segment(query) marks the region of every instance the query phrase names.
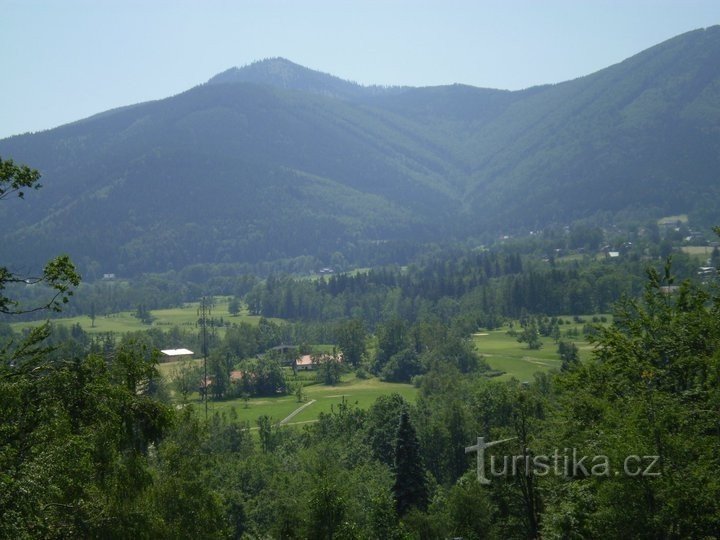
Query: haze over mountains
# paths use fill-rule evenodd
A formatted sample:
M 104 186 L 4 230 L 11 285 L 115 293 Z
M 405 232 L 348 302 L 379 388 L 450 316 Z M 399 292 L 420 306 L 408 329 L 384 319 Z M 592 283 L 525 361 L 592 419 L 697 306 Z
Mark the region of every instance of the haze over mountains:
M 205 84 L 169 98 L 113 110 L 48 131 L 0 140 L 0 156 L 30 165 L 42 171 L 44 188 L 20 201 L 5 201 L 0 207 L 2 258 L 20 265 L 34 265 L 59 252 L 67 252 L 82 266 L 127 273 L 178 269 L 197 262 L 252 262 L 304 255 L 325 257 L 336 251 L 347 253 L 384 240 L 440 241 L 502 231 L 521 231 L 596 216 L 657 216 L 686 212 L 711 224 L 720 200 L 720 26 L 681 35 L 597 73 L 571 81 L 514 92 L 455 85 L 423 88 L 365 87 L 276 58 L 220 73 Z

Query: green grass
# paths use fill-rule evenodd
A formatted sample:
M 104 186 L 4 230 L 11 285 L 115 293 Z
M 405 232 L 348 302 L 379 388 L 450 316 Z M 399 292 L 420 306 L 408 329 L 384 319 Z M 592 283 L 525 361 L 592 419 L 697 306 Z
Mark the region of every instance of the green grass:
M 81 316 L 53 319 L 51 324 L 70 327 L 78 323 L 83 330 L 91 334 L 105 333 L 109 332 L 120 334 L 130 332 L 146 330 L 152 328 L 168 329 L 174 326 L 195 329 L 198 318 L 198 311 L 199 303 L 185 303 L 182 307 L 168 309 L 152 310 L 151 314 L 154 318 L 153 324 L 149 325 L 144 324 L 134 316 L 134 311 L 125 311 L 96 317 L 93 325 L 89 316 Z M 226 322 L 238 324 L 244 322 L 256 325 L 261 317 L 249 315 L 245 309 L 238 316 L 231 316 L 228 311 L 229 297 L 216 297 L 215 304 L 211 312 L 211 316 L 218 320 L 222 318 Z M 16 333 L 26 328 L 37 326 L 41 321 L 11 323 L 11 326 Z M 220 338 L 224 333 L 224 327 L 217 328 Z M 271 319 L 277 321 L 280 319 Z
M 314 384 L 304 386 L 304 400 L 301 404 L 294 395 L 252 398 L 246 401 L 241 398 L 221 401 L 209 401 L 208 410 L 210 414 L 228 412 L 234 408 L 239 421 L 249 423 L 254 427 L 258 418 L 263 415 L 269 416 L 274 423 L 278 423 L 300 407 L 312 400 L 316 400 L 293 418 L 288 425 L 300 424 L 317 420 L 321 412 L 328 413 L 345 399 L 350 404 L 365 409 L 371 406 L 379 396 L 397 392 L 410 402 L 414 402 L 417 394 L 417 389 L 409 384 L 387 383 L 375 378 L 359 379 L 353 374 L 346 374 L 342 378 L 341 382 L 334 386 Z M 198 393 L 194 393 L 189 400 L 198 414 L 204 414 L 204 406 Z M 168 373 L 172 366 L 161 366 L 161 370 L 165 369 Z
M 208 408 L 210 414 L 217 412 L 229 412 L 230 409 L 235 409 L 239 421 L 248 423 L 255 428 L 257 419 L 261 416 L 266 415 L 270 417 L 273 423 L 277 423 L 303 404 L 297 402 L 295 396 L 287 395 L 274 397 L 262 397 L 249 399 L 246 406 L 243 400 L 239 399 L 220 401 L 209 401 Z M 196 411 L 200 414 L 204 414 L 204 406 L 199 399 L 195 402 Z
M 500 329 L 473 334 L 473 339 L 477 351 L 482 354 L 491 369 L 504 372 L 496 380 L 508 380 L 514 378 L 523 381 L 531 381 L 535 373 L 560 369 L 561 363 L 557 350 L 557 346 L 552 338 L 541 337 L 543 347 L 537 350 L 532 350 L 524 343 L 519 343 L 516 338 L 508 334 L 509 326 Z M 582 335 L 582 329 L 585 323 L 573 323 L 560 326 L 563 341 L 575 343 L 579 350 L 581 361 L 590 358 L 592 351 L 592 347 Z M 565 337 L 565 332 L 570 329 L 577 329 L 580 334 L 576 337 Z M 584 321 L 592 323 L 592 316 L 583 316 Z M 572 316 L 563 316 L 564 321 L 572 321 Z M 612 320 L 612 316 L 606 315 L 608 322 Z M 517 322 L 514 329 L 519 329 Z
M 678 215 L 664 217 L 658 220 L 658 225 L 671 224 L 676 224 L 677 222 L 686 223 L 688 222 L 688 218 L 687 214 L 682 214 Z
M 578 253 L 572 253 L 574 254 L 564 255 L 556 258 L 556 262 L 561 263 L 574 262 L 579 261 L 583 261 L 587 255 Z
M 549 338 L 541 338 L 543 345 L 541 349 L 535 350 L 529 350 L 526 344 L 517 342 L 516 338 L 507 334 L 508 328 L 480 333 L 473 336 L 476 348 L 493 370 L 506 372 L 496 379 L 501 380 L 508 380 L 513 377 L 523 381 L 532 380 L 533 374 L 539 371 L 549 371 L 553 369 L 559 369 L 561 364 L 553 340 Z
M 351 405 L 356 405 L 362 409 L 368 409 L 379 396 L 395 393 L 402 395 L 407 401 L 414 402 L 417 394 L 417 389 L 408 384 L 382 382 L 378 378 L 361 379 L 351 376 L 335 386 L 316 385 L 305 388 L 307 402 L 315 398 L 316 402 L 309 406 L 291 420 L 293 424 L 317 419 L 318 415 L 322 412 L 329 413 L 333 407 L 337 408 L 344 400 Z
M 713 251 L 713 248 L 708 246 L 683 246 L 681 248 L 682 252 L 686 253 L 690 255 L 700 255 L 705 256 L 704 258 L 710 257 Z

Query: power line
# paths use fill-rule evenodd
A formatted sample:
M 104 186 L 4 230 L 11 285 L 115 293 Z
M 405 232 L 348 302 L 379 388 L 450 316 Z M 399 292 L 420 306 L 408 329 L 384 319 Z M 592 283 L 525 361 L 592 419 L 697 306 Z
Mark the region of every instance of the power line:
M 203 296 L 200 301 L 200 305 L 198 309 L 198 314 L 202 332 L 202 349 L 204 369 L 203 390 L 204 390 L 203 394 L 205 405 L 205 419 L 208 420 L 208 387 L 207 364 L 208 350 L 207 327 L 208 318 L 211 314 L 211 303 L 207 297 Z

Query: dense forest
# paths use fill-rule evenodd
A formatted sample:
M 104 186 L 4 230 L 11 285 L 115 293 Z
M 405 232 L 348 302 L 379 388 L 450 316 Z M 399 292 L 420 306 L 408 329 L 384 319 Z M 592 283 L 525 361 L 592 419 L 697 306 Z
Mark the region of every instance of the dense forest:
M 380 398 L 366 411 L 349 402 L 304 428 L 277 427 L 260 418 L 255 433 L 229 415 L 217 414 L 204 423 L 189 407 L 177 412 L 164 399 L 156 368 L 157 356 L 136 336 L 129 336 L 106 350 L 89 352 L 78 346 L 44 346 L 42 329 L 5 349 L 0 373 L 2 422 L 0 525 L 3 537 L 164 537 L 447 538 L 627 537 L 642 538 L 711 537 L 717 535 L 717 466 L 720 297 L 688 283 L 673 297 L 661 292 L 670 277 L 651 271 L 642 298 L 618 303 L 614 325 L 598 330 L 594 359 L 527 383 L 494 381 L 484 376 L 483 362 L 442 324 L 410 330 L 399 320 L 377 328 L 379 344 L 373 367 L 388 377 L 407 366 L 422 365 L 418 400 L 412 405 L 396 394 Z M 518 456 L 516 474 L 494 475 L 489 486 L 481 484 L 465 450 L 480 433 L 489 440 L 513 439 L 491 454 Z M 559 452 L 554 468 L 527 466 Z M 570 451 L 591 457 L 578 465 Z M 237 338 L 229 332 L 225 346 Z
M 190 365 L 179 364 L 172 384 L 183 399 L 171 398 L 168 380 L 160 375 L 157 351 L 184 333 L 202 347 L 197 328 L 157 328 L 121 335 L 91 336 L 77 324 L 68 330 L 59 319 L 19 333 L 3 322 L 0 334 L 0 536 L 10 538 L 600 538 L 710 538 L 718 536 L 720 486 L 717 481 L 720 404 L 720 296 L 715 279 L 696 276 L 697 262 L 678 252 L 661 264 L 662 241 L 673 238 L 671 233 L 626 248 L 620 261 L 574 256 L 567 260 L 544 257 L 545 240 L 524 240 L 483 250 L 429 250 L 407 266 L 387 266 L 315 278 L 287 275 L 228 275 L 208 267 L 196 268 L 198 283 L 176 288 L 177 275 L 147 276 L 136 285 L 98 282 L 83 288 L 73 262 L 64 255 L 51 260 L 33 281 L 2 267 L 0 274 L 0 309 L 8 321 L 32 310 L 109 310 L 143 301 L 149 307 L 177 303 L 209 291 L 233 295 L 234 311 L 244 302 L 251 311 L 265 316 L 255 325 L 211 320 L 208 366 L 214 383 L 207 398 L 270 396 L 293 391 L 279 357 L 266 352 L 284 343 L 331 343 L 344 356 L 326 355 L 315 377 L 332 386 L 344 370 L 386 381 L 412 382 L 418 393 L 415 402 L 391 392 L 363 408 L 349 399 L 305 425 L 282 426 L 261 415 L 253 425 L 238 420 L 235 408 L 205 416 L 186 400 L 200 376 Z M 567 314 L 613 312 L 612 323 L 586 327 L 593 346 L 589 360 L 580 361 L 576 349 L 560 340 L 561 370 L 537 373 L 531 381 L 497 380 L 468 337 L 474 332 L 517 320 L 519 337 L 532 348 L 532 333 L 554 334 Z M 2 160 L 0 198 L 8 198 L 38 185 L 37 171 Z M 580 249 L 587 234 L 568 234 L 568 244 Z M 234 368 L 244 375 L 234 388 L 228 377 Z M 483 444 L 483 461 L 476 468 L 476 456 Z M 152 315 L 138 307 L 138 317 Z
M 518 235 L 586 220 L 607 228 L 687 213 L 699 229 L 709 234 L 719 199 L 716 177 L 720 144 L 717 132 L 720 26 L 682 34 L 606 69 L 575 80 L 513 92 L 457 85 L 423 88 L 367 88 L 276 58 L 228 71 L 176 96 L 113 110 L 44 132 L 20 135 L 0 141 L 0 155 L 31 163 L 43 172 L 45 188 L 23 204 L 0 207 L 2 254 L 17 267 L 35 267 L 59 252 L 70 254 L 82 273 L 93 281 L 107 273 L 136 278 L 145 273 L 179 272 L 196 264 L 260 264 L 314 258 L 325 267 L 341 257 L 353 267 L 400 264 L 417 253 L 417 244 L 453 242 L 487 244 L 506 234 Z

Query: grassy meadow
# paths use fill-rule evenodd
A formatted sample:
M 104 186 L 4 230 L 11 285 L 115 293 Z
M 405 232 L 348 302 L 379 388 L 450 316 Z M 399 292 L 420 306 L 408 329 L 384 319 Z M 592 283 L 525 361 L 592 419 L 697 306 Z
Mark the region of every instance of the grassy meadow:
M 300 403 L 294 394 L 280 396 L 252 398 L 245 400 L 241 398 L 209 402 L 209 412 L 228 412 L 233 408 L 238 419 L 254 425 L 259 416 L 268 415 L 276 424 L 305 404 L 311 403 L 287 422 L 290 425 L 315 421 L 321 412 L 328 412 L 345 400 L 362 408 L 368 408 L 379 396 L 396 392 L 412 403 L 416 398 L 417 389 L 409 384 L 383 382 L 377 378 L 358 379 L 354 374 L 345 374 L 336 386 L 328 386 L 316 383 L 311 372 L 295 376 L 288 368 L 287 379 L 292 387 L 302 381 L 304 398 Z M 477 350 L 493 370 L 501 373 L 496 380 L 518 379 L 522 381 L 531 380 L 534 373 L 559 369 L 561 364 L 553 338 L 541 337 L 543 345 L 540 349 L 532 350 L 508 333 L 510 327 L 506 325 L 500 329 L 476 332 L 472 337 Z M 154 319 L 151 326 L 144 324 L 130 311 L 95 317 L 94 325 L 88 316 L 54 319 L 53 324 L 69 326 L 78 324 L 89 334 L 112 332 L 120 334 L 156 327 L 167 329 L 175 326 L 196 328 L 199 303 L 187 303 L 181 307 L 150 311 Z M 582 361 L 590 356 L 592 347 L 582 335 L 583 324 L 592 320 L 592 316 L 585 316 L 582 323 L 573 322 L 573 317 L 563 317 L 566 324 L 560 326 L 564 341 L 573 341 L 578 347 Z M 246 310 L 234 317 L 228 313 L 229 297 L 217 297 L 211 314 L 214 318 L 233 323 L 247 322 L 256 325 L 261 317 L 249 315 Z M 170 388 L 177 362 L 163 362 L 158 369 Z M 204 413 L 204 404 L 197 392 L 189 396 L 189 402 L 200 415 Z M 12 323 L 14 331 L 39 324 L 36 322 Z M 332 351 L 332 345 L 318 345 L 315 349 L 327 352 Z M 565 333 L 572 328 L 578 331 L 578 337 L 566 337 Z M 171 389 L 175 402 L 180 401 Z M 194 360 L 201 367 L 202 360 Z M 514 326 L 516 330 L 520 328 L 516 322 Z
M 499 329 L 475 333 L 472 337 L 477 351 L 481 354 L 492 369 L 504 373 L 498 376 L 496 380 L 507 380 L 515 378 L 521 381 L 531 381 L 535 372 L 546 372 L 556 369 L 560 369 L 561 363 L 557 350 L 557 345 L 551 337 L 541 337 L 542 347 L 536 350 L 529 349 L 526 343 L 519 343 L 515 337 L 508 334 L 510 326 L 504 326 Z M 581 361 L 589 358 L 593 347 L 584 337 L 582 331 L 585 323 L 574 323 L 561 325 L 562 340 L 574 343 L 578 347 Z M 565 337 L 565 331 L 575 328 L 578 332 L 578 337 Z M 591 322 L 593 316 L 585 316 L 585 322 Z M 571 321 L 573 317 L 561 317 L 567 321 Z M 608 322 L 612 320 L 611 316 L 605 315 Z M 515 325 L 516 331 L 519 325 Z
M 144 323 L 135 316 L 135 311 L 126 311 L 97 316 L 93 322 L 89 316 L 81 316 L 52 319 L 52 324 L 69 327 L 79 324 L 82 329 L 90 334 L 114 333 L 118 334 L 146 330 L 154 327 L 166 329 L 176 326 L 187 328 L 193 328 L 197 327 L 199 302 L 192 302 L 176 308 L 153 310 L 149 311 L 154 319 L 150 325 Z M 211 311 L 210 316 L 218 320 L 222 318 L 224 322 L 237 323 L 245 322 L 255 325 L 260 320 L 260 316 L 249 315 L 245 307 L 239 315 L 231 316 L 228 311 L 229 297 L 215 297 L 215 304 Z M 14 331 L 18 332 L 26 328 L 37 326 L 38 321 L 12 323 L 11 326 Z M 224 327 L 218 327 L 217 330 L 221 338 L 224 334 Z
M 379 396 L 394 393 L 398 393 L 411 403 L 415 401 L 417 389 L 410 384 L 392 383 L 384 382 L 376 378 L 359 379 L 353 374 L 345 374 L 337 385 L 330 386 L 308 381 L 309 374 L 304 373 L 301 380 L 294 377 L 288 368 L 287 379 L 291 386 L 303 381 L 303 401 L 299 402 L 294 394 L 244 399 L 240 398 L 208 402 L 208 413 L 229 413 L 233 408 L 239 421 L 249 423 L 252 427 L 261 415 L 268 415 L 274 423 L 279 423 L 296 410 L 305 406 L 298 414 L 288 421 L 287 425 L 301 424 L 317 420 L 320 413 L 329 413 L 333 407 L 338 407 L 343 401 L 367 410 Z M 204 405 L 198 393 L 193 393 L 188 400 L 198 414 L 204 414 Z M 177 363 L 172 362 L 160 364 L 160 372 L 168 381 L 172 379 L 172 371 Z M 199 366 L 201 361 L 197 360 Z
M 694 255 L 702 257 L 702 261 L 703 260 L 711 256 L 713 251 L 713 247 L 707 246 L 685 246 L 681 247 L 681 251 L 692 256 Z
M 366 410 L 379 396 L 397 392 L 410 402 L 415 402 L 417 389 L 409 384 L 383 382 L 377 378 L 358 379 L 354 374 L 345 374 L 337 385 L 328 386 L 314 382 L 313 373 L 307 372 L 296 376 L 288 369 L 285 376 L 293 389 L 299 382 L 303 382 L 303 401 L 299 402 L 294 394 L 271 397 L 261 397 L 244 400 L 240 398 L 214 402 L 210 401 L 208 406 L 209 412 L 229 413 L 233 408 L 238 420 L 249 422 L 252 427 L 261 415 L 268 415 L 277 424 L 299 408 L 306 406 L 288 421 L 286 425 L 298 425 L 316 420 L 321 412 L 329 412 L 344 400 Z M 508 334 L 509 325 L 500 329 L 475 333 L 473 338 L 477 351 L 482 355 L 493 370 L 503 372 L 496 380 L 507 380 L 514 378 L 523 381 L 532 380 L 534 373 L 560 369 L 561 364 L 555 343 L 552 338 L 541 338 L 543 345 L 539 350 L 530 350 L 525 343 L 519 343 L 515 337 Z M 571 322 L 573 317 L 563 317 L 567 323 L 561 326 L 562 340 L 574 342 L 578 347 L 581 360 L 590 358 L 592 347 L 582 335 L 583 325 L 592 321 L 591 317 L 583 317 L 584 322 Z M 199 415 L 204 413 L 204 405 L 198 393 L 191 395 L 189 401 Z M 170 381 L 176 362 L 160 364 L 160 372 Z M 578 337 L 566 337 L 564 333 L 571 329 L 578 331 Z M 611 316 L 606 315 L 607 321 L 611 321 Z

